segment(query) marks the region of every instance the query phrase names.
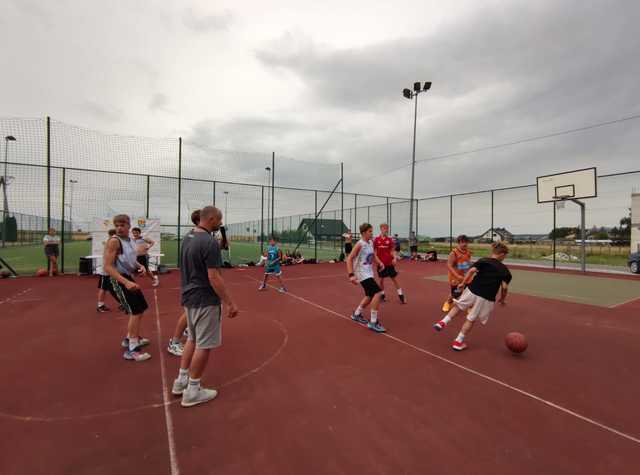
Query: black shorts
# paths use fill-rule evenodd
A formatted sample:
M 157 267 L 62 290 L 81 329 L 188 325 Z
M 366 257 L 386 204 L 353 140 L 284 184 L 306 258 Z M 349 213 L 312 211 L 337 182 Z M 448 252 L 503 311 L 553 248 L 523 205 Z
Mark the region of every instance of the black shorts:
M 59 247 L 50 245 L 49 246 L 45 246 L 44 250 L 46 258 L 47 257 L 51 257 L 53 256 L 58 257 L 59 255 Z
M 382 291 L 377 283 L 374 278 L 369 278 L 360 282 L 360 283 L 364 290 L 366 296 L 371 298 L 378 293 Z
M 344 246 L 345 253 L 347 256 L 351 253 L 353 248 L 352 243 L 345 243 Z
M 394 278 L 399 274 L 393 265 L 390 265 L 385 267 L 383 270 L 378 272 L 378 276 L 381 278 L 385 278 L 389 277 L 390 278 Z
M 106 275 L 99 275 L 98 284 L 98 288 L 107 291 L 111 291 L 112 286 L 111 285 L 111 280 L 110 276 Z
M 451 286 L 451 297 L 454 299 L 459 299 L 464 289 L 460 289 L 456 286 Z
M 148 272 L 149 268 L 149 256 L 145 254 L 146 255 L 141 255 L 137 256 L 137 262 L 141 264 Z
M 123 285 L 117 282 L 115 279 L 111 278 L 111 287 L 110 292 L 114 297 L 122 306 L 126 314 L 133 315 L 140 315 L 149 308 L 142 291 L 130 291 Z M 123 277 L 131 281 L 135 280 L 130 276 L 123 274 Z
M 410 246 L 410 252 L 413 253 L 417 253 L 418 251 L 418 247 L 417 245 L 415 246 Z

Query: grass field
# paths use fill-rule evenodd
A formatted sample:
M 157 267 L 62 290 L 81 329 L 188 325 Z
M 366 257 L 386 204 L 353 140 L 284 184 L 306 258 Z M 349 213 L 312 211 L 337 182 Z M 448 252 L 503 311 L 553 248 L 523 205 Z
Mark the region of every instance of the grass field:
M 20 274 L 33 274 L 39 268 L 46 268 L 47 264 L 42 245 L 30 245 L 28 246 L 13 246 L 0 250 L 0 256 L 4 259 Z M 64 244 L 64 272 L 77 272 L 80 258 L 91 254 L 91 241 L 72 241 Z M 231 242 L 231 264 L 242 264 L 250 261 L 257 262 L 260 255 L 260 243 L 241 241 Z M 163 256 L 161 262 L 169 266 L 176 266 L 177 260 L 177 240 L 163 240 L 161 246 Z M 318 259 L 325 261 L 336 258 L 339 253 L 338 249 L 318 246 Z M 299 250 L 305 258 L 314 258 L 314 248 L 310 246 L 301 246 Z M 284 246 L 283 249 L 288 250 L 290 246 Z

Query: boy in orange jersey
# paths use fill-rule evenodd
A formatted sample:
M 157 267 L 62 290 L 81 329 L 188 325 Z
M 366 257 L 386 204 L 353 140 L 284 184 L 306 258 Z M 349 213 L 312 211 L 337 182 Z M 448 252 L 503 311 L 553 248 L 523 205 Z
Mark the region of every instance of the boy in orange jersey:
M 469 240 L 467 236 L 463 234 L 457 237 L 457 247 L 453 249 L 449 255 L 447 262 L 448 272 L 448 279 L 450 287 L 450 293 L 442 308 L 442 312 L 450 312 L 453 300 L 460 297 L 463 289 L 458 288 L 459 284 L 464 280 L 465 275 L 471 266 L 471 253 L 468 248 Z

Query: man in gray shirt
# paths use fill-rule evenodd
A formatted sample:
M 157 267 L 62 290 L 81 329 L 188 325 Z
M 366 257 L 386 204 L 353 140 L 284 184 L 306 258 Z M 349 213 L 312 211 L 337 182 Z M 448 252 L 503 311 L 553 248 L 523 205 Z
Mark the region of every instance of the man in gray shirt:
M 217 390 L 201 388 L 200 380 L 208 362 L 210 350 L 221 345 L 221 300 L 224 305 L 226 316 L 232 318 L 238 314 L 238 310 L 227 291 L 220 272 L 222 265 L 221 253 L 218 242 L 211 234 L 221 226 L 222 214 L 220 210 L 212 206 L 206 206 L 200 211 L 200 224 L 184 237 L 180 255 L 181 273 L 181 301 L 186 313 L 189 336 L 182 355 L 178 378 L 174 382 L 172 390 L 173 395 L 182 395 L 182 407 L 190 407 L 214 399 L 217 395 Z

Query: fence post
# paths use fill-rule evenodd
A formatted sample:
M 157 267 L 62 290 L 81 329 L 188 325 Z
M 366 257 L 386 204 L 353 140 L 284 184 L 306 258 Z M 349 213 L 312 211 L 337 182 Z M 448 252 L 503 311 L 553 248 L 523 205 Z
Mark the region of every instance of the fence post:
M 271 186 L 271 235 L 275 234 L 274 233 L 274 220 L 275 216 L 274 212 L 275 208 L 274 202 L 275 203 L 274 197 L 275 189 L 275 152 L 272 152 L 272 164 L 271 177 L 272 181 Z
M 390 227 L 390 210 L 389 208 L 390 206 L 388 197 L 386 197 L 386 222 Z M 391 232 L 391 229 L 388 231 Z
M 357 196 L 358 198 L 357 192 L 354 196 L 354 225 L 353 229 L 358 229 L 357 218 Z
M 314 257 L 317 263 L 317 244 L 318 240 L 317 229 L 317 217 L 318 213 L 317 206 L 318 199 L 317 194 L 317 190 L 314 191 L 315 199 L 314 226 Z
M 450 251 L 452 251 L 453 247 L 453 195 L 450 195 L 450 210 L 449 225 L 450 223 L 449 235 Z
M 177 260 L 176 267 L 180 268 L 180 261 L 181 239 L 181 189 L 182 167 L 182 139 L 183 138 L 179 137 L 178 164 L 178 194 L 177 231 Z
M 556 269 L 556 237 L 557 239 L 556 232 L 557 221 L 556 210 L 556 203 L 552 201 L 553 211 L 553 225 L 552 238 L 553 236 L 552 243 L 552 257 L 553 255 L 552 263 L 553 269 Z
M 491 193 L 491 240 L 493 244 L 494 236 L 494 191 L 492 188 Z
M 51 226 L 51 161 L 50 133 L 50 118 L 48 115 L 46 118 L 46 155 L 47 177 L 47 228 L 48 230 Z
M 261 186 L 261 207 L 260 236 L 260 240 L 261 256 L 264 251 L 264 186 Z
M 367 222 L 370 223 L 370 206 L 367 206 Z
M 418 213 L 419 209 L 419 200 L 416 199 L 415 202 L 416 207 L 415 210 L 415 214 L 416 234 L 416 240 L 419 241 L 419 217 Z
M 341 222 L 341 231 L 344 224 L 344 171 L 343 164 L 341 161 L 340 165 L 341 179 L 341 212 L 340 216 Z
M 150 177 L 151 176 L 147 175 L 146 184 L 146 205 L 145 216 L 148 220 L 149 217 L 150 201 Z
M 61 243 L 60 266 L 60 272 L 64 273 L 65 242 L 65 195 L 66 173 L 66 168 L 62 168 L 62 204 L 61 237 Z M 48 261 L 48 270 L 51 271 L 50 266 L 50 261 Z
M 216 182 L 214 179 L 213 184 L 213 205 L 215 208 L 216 204 Z M 226 220 L 226 217 L 225 218 Z

